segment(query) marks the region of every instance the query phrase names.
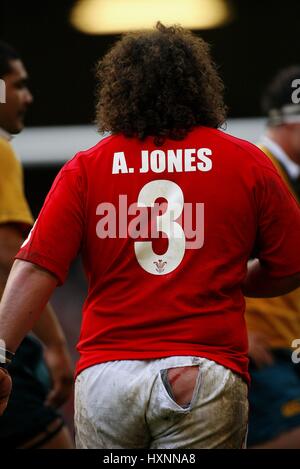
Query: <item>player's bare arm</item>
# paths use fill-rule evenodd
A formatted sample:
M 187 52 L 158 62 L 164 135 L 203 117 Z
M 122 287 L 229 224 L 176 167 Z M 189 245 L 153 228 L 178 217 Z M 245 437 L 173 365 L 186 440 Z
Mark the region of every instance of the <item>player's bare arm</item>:
M 57 279 L 53 275 L 29 262 L 16 260 L 10 273 L 2 299 L 0 307 L 1 338 L 5 343 L 8 350 L 15 352 L 25 335 L 32 329 L 39 318 L 48 301 L 48 300 L 57 284 Z

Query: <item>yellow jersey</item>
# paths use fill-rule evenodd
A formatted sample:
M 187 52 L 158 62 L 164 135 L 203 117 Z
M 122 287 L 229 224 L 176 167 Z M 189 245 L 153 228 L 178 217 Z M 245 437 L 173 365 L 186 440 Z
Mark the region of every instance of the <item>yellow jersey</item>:
M 33 223 L 33 218 L 24 194 L 23 175 L 22 168 L 10 143 L 4 138 L 0 136 L 0 224 L 9 223 L 17 223 L 25 234 Z

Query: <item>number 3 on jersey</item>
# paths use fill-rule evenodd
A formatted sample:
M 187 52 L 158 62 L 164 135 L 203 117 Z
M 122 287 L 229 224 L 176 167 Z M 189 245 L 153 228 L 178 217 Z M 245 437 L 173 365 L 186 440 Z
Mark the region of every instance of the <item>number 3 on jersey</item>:
M 158 198 L 162 198 L 166 199 L 168 204 L 167 209 L 162 215 L 157 216 L 156 223 L 157 232 L 162 232 L 166 234 L 169 242 L 167 251 L 162 255 L 156 255 L 153 250 L 151 241 L 135 241 L 134 247 L 136 258 L 142 268 L 149 273 L 156 275 L 168 274 L 177 268 L 183 259 L 185 252 L 186 240 L 184 231 L 179 223 L 175 221 L 182 213 L 184 206 L 184 197 L 181 188 L 174 182 L 167 180 L 157 180 L 147 183 L 139 192 L 137 207 L 153 207 L 155 202 Z

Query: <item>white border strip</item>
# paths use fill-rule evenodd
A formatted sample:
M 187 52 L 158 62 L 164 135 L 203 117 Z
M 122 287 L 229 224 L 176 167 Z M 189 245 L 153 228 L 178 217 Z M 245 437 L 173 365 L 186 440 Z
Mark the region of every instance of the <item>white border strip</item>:
M 19 135 L 14 137 L 12 142 L 21 160 L 24 165 L 37 164 L 37 165 L 62 164 L 74 156 L 79 151 L 90 148 L 103 138 L 91 124 L 84 126 L 41 127 L 31 128 L 27 128 Z M 228 133 L 244 139 L 256 142 L 262 134 L 266 120 L 259 118 L 232 119 L 228 121 L 226 131 Z

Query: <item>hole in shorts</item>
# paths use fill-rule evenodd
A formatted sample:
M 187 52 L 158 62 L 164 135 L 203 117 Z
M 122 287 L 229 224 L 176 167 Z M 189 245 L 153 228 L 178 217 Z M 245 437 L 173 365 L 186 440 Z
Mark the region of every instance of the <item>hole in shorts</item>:
M 184 366 L 182 367 L 178 367 L 161 370 L 161 377 L 167 392 L 172 399 L 177 404 L 183 408 L 188 408 L 191 404 L 199 373 L 199 366 Z

